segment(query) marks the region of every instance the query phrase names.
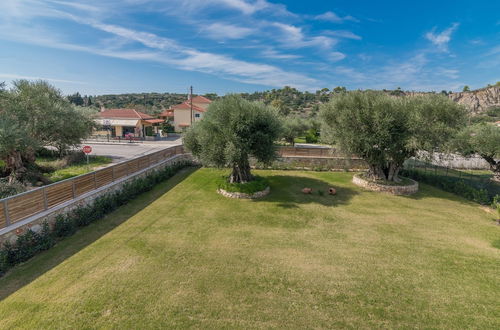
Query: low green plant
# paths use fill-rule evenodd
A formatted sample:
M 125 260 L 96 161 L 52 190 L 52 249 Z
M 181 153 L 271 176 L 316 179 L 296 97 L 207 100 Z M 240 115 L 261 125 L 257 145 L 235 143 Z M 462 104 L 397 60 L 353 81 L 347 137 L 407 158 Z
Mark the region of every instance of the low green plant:
M 243 183 L 230 183 L 227 181 L 227 177 L 223 177 L 219 178 L 218 188 L 230 192 L 237 192 L 249 194 L 253 194 L 264 190 L 269 187 L 269 183 L 267 179 L 263 178 L 264 177 L 255 176 L 253 180 L 249 182 Z

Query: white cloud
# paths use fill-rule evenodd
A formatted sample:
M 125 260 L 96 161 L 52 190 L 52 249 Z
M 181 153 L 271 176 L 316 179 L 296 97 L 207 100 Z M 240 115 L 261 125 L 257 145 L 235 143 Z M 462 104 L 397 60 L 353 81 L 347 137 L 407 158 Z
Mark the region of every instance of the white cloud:
M 232 39 L 240 39 L 245 37 L 253 33 L 255 30 L 248 28 L 230 24 L 221 23 L 217 22 L 204 27 L 203 32 L 207 34 L 210 37 L 217 40 Z
M 350 31 L 344 30 L 327 30 L 329 31 L 325 31 L 324 33 L 329 35 L 341 38 L 357 40 L 361 40 L 363 38 L 362 37 Z
M 316 16 L 313 18 L 317 20 L 327 21 L 335 23 L 343 23 L 347 21 L 359 22 L 359 20 L 354 17 L 349 15 L 342 17 L 331 11 L 328 11 L 324 13 Z
M 296 59 L 301 58 L 301 56 L 293 54 L 287 54 L 281 53 L 271 48 L 267 48 L 269 49 L 266 49 L 261 52 L 261 56 L 266 57 L 264 58 L 279 59 Z
M 441 51 L 446 52 L 448 51 L 448 44 L 451 40 L 451 36 L 454 31 L 458 28 L 459 24 L 454 22 L 451 26 L 440 33 L 436 33 L 434 28 L 432 31 L 426 33 L 425 36 L 428 40 L 432 42 L 437 48 L 437 49 Z
M 329 49 L 338 43 L 336 39 L 325 36 L 306 37 L 303 32 L 301 28 L 293 25 L 281 23 L 273 23 L 272 25 L 278 28 L 281 32 L 281 38 L 276 38 L 280 43 L 289 48 L 315 47 L 319 47 L 323 49 Z

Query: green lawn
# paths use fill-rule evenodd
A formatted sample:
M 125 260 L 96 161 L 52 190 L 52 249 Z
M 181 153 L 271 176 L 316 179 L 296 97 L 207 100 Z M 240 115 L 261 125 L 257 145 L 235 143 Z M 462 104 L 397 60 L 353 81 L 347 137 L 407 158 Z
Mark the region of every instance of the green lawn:
M 63 180 L 90 172 L 94 171 L 99 168 L 111 163 L 111 158 L 103 156 L 89 156 L 89 163 L 87 164 L 86 160 L 76 164 L 59 168 L 58 169 L 60 161 L 61 160 L 49 158 L 41 158 L 37 159 L 37 164 L 42 166 L 56 168 L 56 170 L 49 173 L 45 173 L 45 176 L 53 182 L 55 182 Z
M 215 193 L 217 178 L 222 171 L 210 169 L 188 169 L 123 207 L 27 262 L 16 267 L 0 280 L 0 328 L 159 328 L 170 327 L 219 328 L 447 328 L 500 328 L 500 226 L 495 225 L 494 214 L 477 205 L 426 185 L 414 197 L 404 197 L 364 191 L 351 184 L 352 173 L 281 171 L 254 171 L 271 182 L 272 193 L 259 201 L 227 199 Z M 303 187 L 326 190 L 330 185 L 337 188 L 338 196 L 303 195 L 300 191 Z

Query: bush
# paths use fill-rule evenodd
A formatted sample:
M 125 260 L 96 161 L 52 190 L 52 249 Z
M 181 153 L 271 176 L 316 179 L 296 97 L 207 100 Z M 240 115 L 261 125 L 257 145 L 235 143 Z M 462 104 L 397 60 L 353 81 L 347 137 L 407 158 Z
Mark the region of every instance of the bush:
M 309 129 L 305 137 L 306 143 L 317 143 L 319 140 L 319 135 L 317 131 L 318 130 L 313 129 Z
M 8 178 L 1 178 L 0 181 L 0 198 L 3 198 L 15 195 L 23 192 L 26 191 L 26 187 L 21 183 L 17 181 L 16 181 L 9 183 L 7 179 Z
M 71 236 L 76 230 L 76 225 L 74 221 L 71 217 L 62 215 L 58 215 L 56 218 L 53 229 L 54 235 L 57 237 L 62 237 Z
M 409 177 L 417 181 L 426 183 L 437 187 L 445 191 L 450 192 L 483 205 L 487 205 L 492 202 L 493 198 L 486 189 L 474 187 L 463 179 L 428 173 L 417 170 L 406 169 L 402 171 L 402 175 Z

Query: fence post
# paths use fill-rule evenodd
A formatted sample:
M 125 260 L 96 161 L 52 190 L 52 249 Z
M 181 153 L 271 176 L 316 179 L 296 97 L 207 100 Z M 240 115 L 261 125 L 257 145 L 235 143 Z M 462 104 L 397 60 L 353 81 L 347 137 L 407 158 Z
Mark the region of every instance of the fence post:
M 72 189 L 73 199 L 77 198 L 76 197 L 76 192 L 75 181 L 74 179 L 70 180 L 72 181 Z
M 47 194 L 46 189 L 44 186 L 42 189 L 43 193 L 44 209 L 47 210 L 48 208 Z
M 5 228 L 6 227 L 10 225 L 10 220 L 8 208 L 7 201 L 5 200 L 3 201 L 4 207 L 4 215 L 6 220 L 5 224 Z
M 97 188 L 96 173 L 96 171 L 94 171 L 93 174 L 94 188 L 95 189 Z
M 111 165 L 112 171 L 112 182 L 116 181 L 115 180 L 115 165 L 113 165 L 112 167 Z

